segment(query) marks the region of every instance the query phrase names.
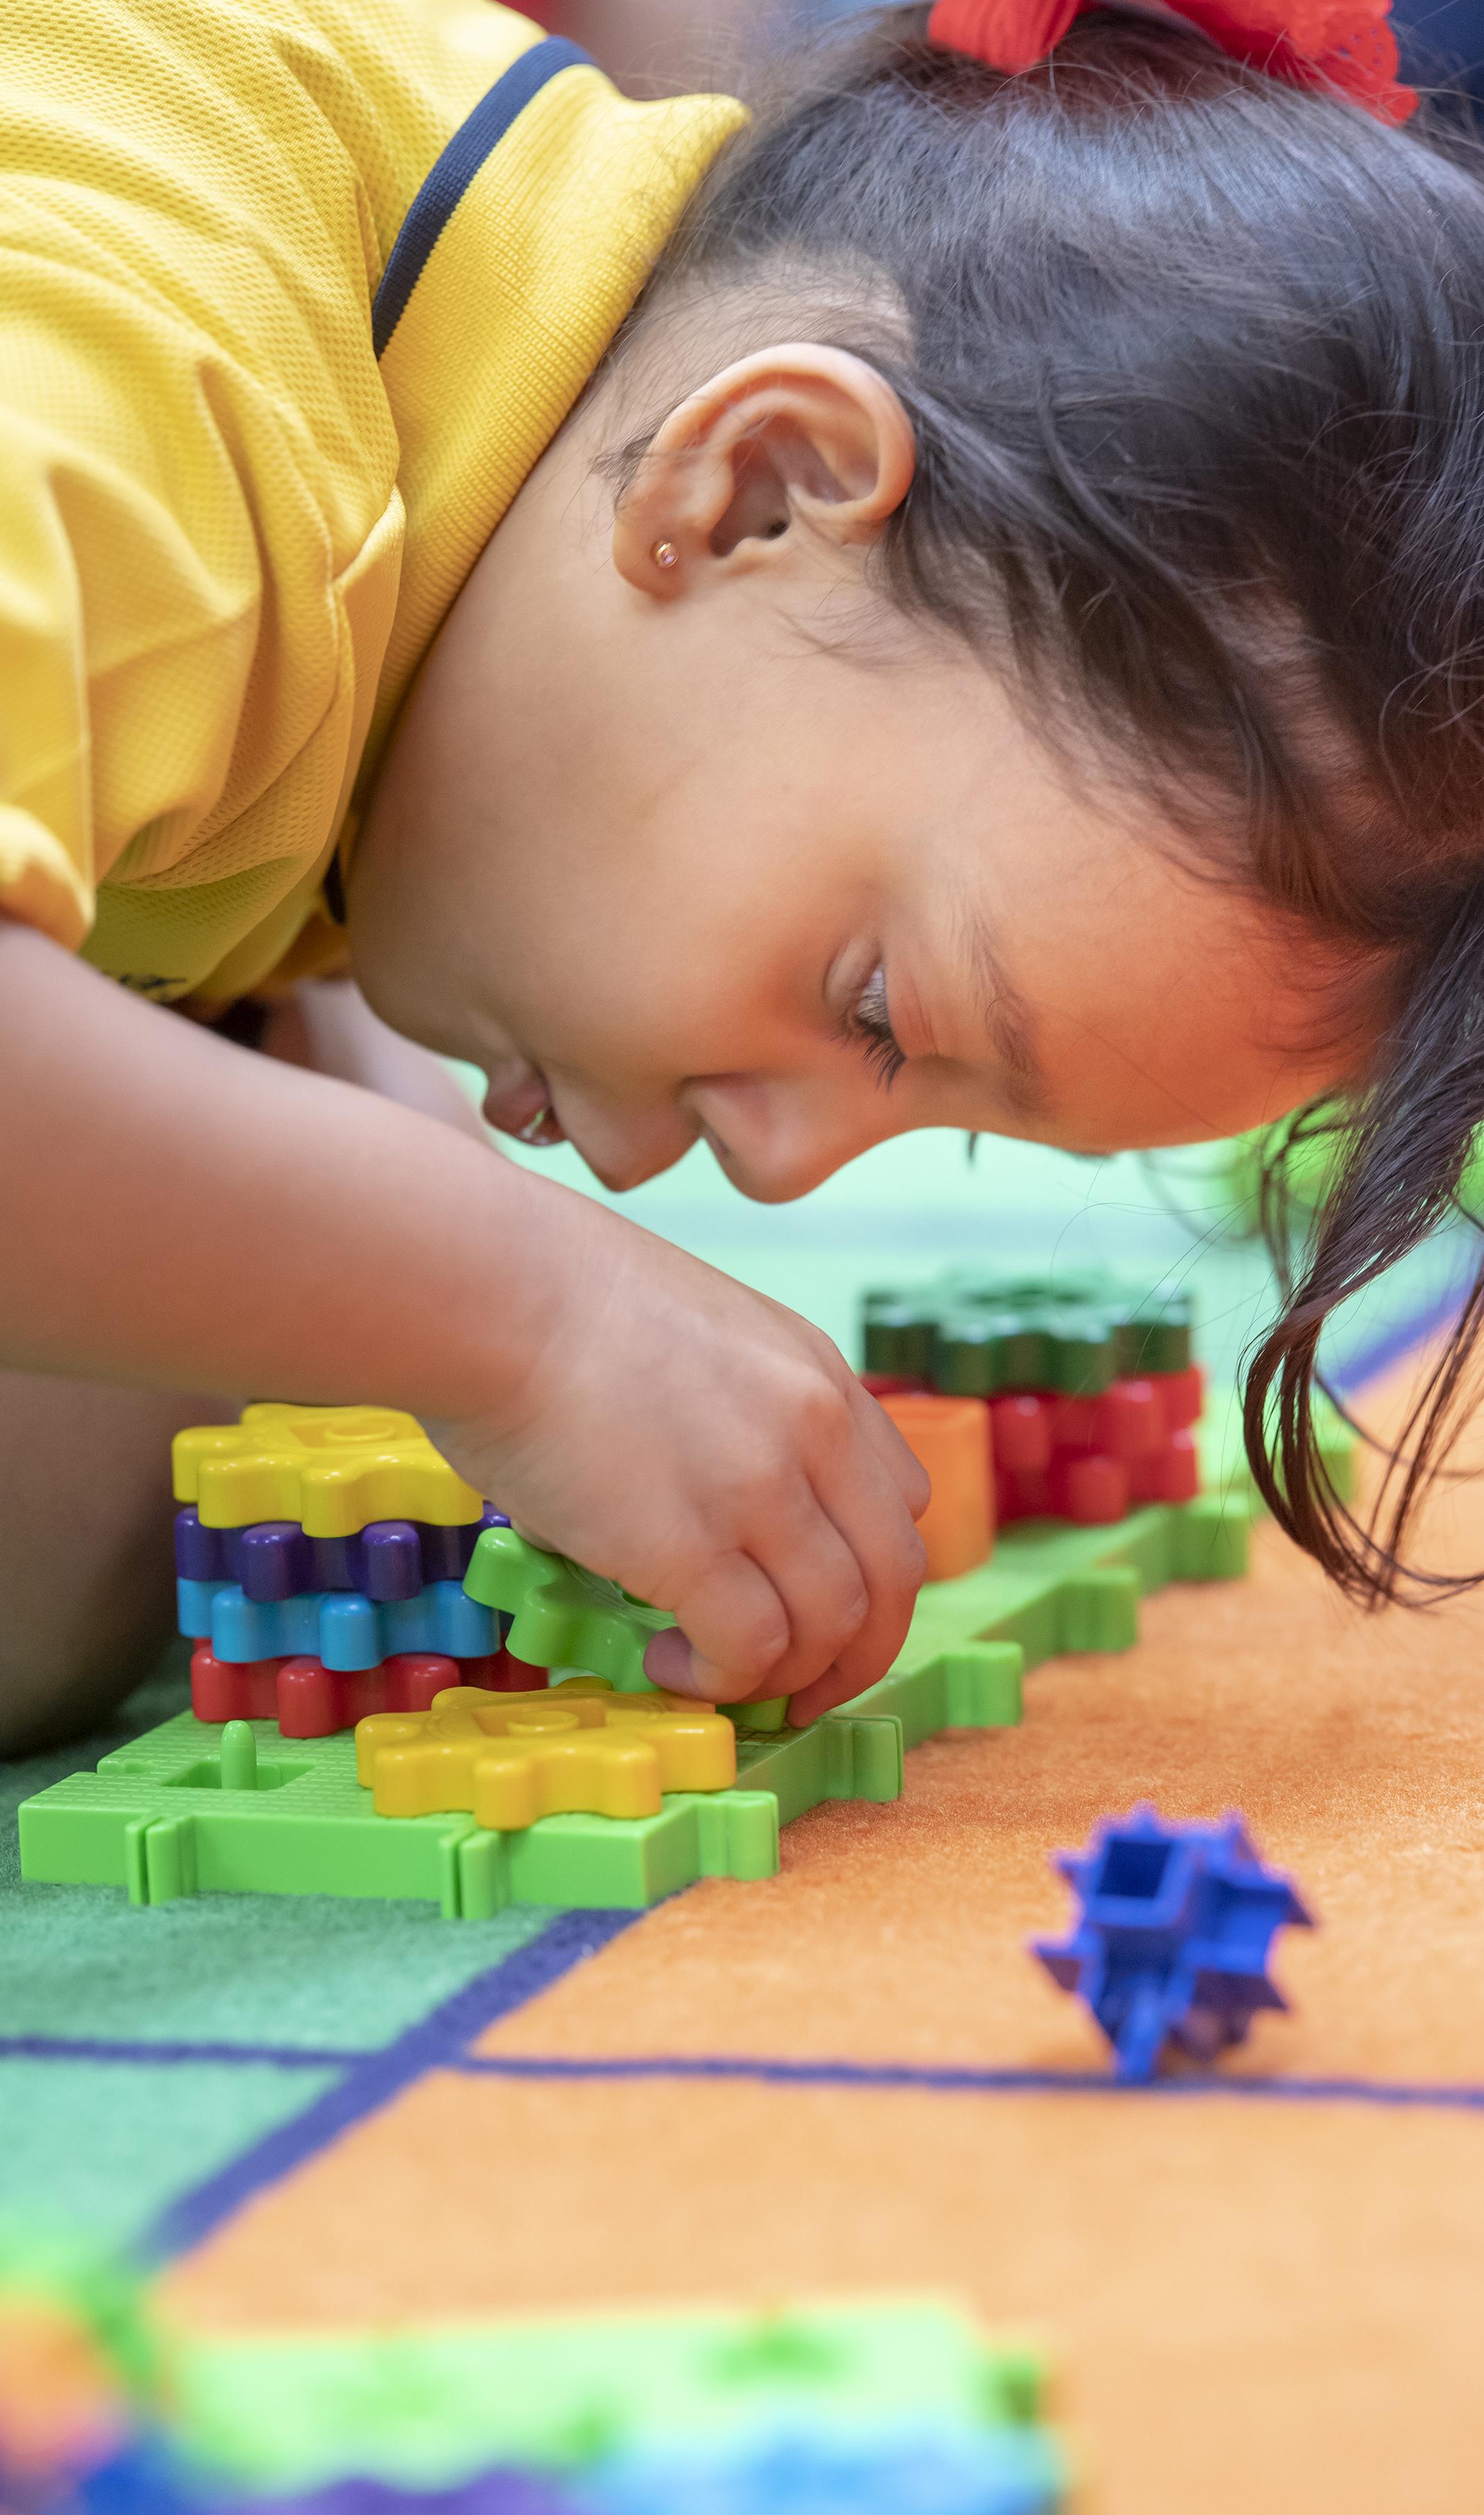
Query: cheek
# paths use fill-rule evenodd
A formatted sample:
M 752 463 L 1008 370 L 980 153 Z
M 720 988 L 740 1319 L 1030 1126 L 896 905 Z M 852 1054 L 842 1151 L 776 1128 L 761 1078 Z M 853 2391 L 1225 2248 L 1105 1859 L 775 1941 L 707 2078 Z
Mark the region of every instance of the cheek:
M 1220 970 L 1143 985 L 1092 990 L 1084 1012 L 1058 1009 L 1042 1023 L 1057 1139 L 1075 1148 L 1099 1149 L 1192 1141 L 1237 1134 L 1280 1116 L 1329 1085 L 1328 1061 L 1296 1048 L 1302 1013 L 1292 1001 L 1253 974 L 1241 985 Z
M 597 1074 L 603 1063 L 676 1082 L 701 1076 L 795 1074 L 829 1051 L 821 991 L 836 940 L 836 925 L 820 917 L 800 919 L 782 886 L 743 896 L 691 884 L 640 911 L 631 900 L 595 919 L 546 956 L 541 986 L 528 973 L 518 983 L 543 1035 Z
M 531 961 L 516 980 L 522 1015 L 534 1049 L 553 1061 L 568 1063 L 602 1088 L 622 1088 L 627 1082 L 672 1088 L 694 1076 L 743 1071 L 776 1054 L 781 1033 L 765 989 L 759 987 L 745 958 L 679 921 L 658 920 L 641 930 L 594 929 L 560 942 L 543 970 Z

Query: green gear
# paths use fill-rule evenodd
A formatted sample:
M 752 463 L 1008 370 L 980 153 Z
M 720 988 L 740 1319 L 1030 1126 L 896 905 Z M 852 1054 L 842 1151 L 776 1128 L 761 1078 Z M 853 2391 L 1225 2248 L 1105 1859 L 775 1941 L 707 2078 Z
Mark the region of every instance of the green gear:
M 514 1618 L 506 1643 L 513 1656 L 536 1668 L 572 1668 L 608 1680 L 621 1691 L 649 1690 L 642 1655 L 653 1634 L 673 1627 L 676 1618 L 635 1599 L 617 1586 L 566 1558 L 540 1549 L 510 1528 L 493 1528 L 479 1537 L 463 1586 L 472 1598 Z

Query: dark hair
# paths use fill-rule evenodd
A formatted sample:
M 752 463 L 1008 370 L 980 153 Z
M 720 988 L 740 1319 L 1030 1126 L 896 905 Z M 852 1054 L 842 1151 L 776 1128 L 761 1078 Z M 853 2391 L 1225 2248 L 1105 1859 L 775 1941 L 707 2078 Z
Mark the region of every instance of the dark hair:
M 1436 126 L 1400 130 L 1233 62 L 1185 27 L 1107 13 L 1085 16 L 1042 69 L 1009 78 L 925 42 L 926 11 L 887 9 L 860 34 L 791 62 L 783 95 L 724 155 L 657 270 L 637 320 L 731 288 L 806 295 L 812 334 L 871 358 L 899 392 L 916 429 L 920 472 L 876 557 L 883 588 L 903 612 L 965 639 L 1043 702 L 1036 724 L 1062 722 L 1188 835 L 1196 860 L 1339 946 L 1354 1001 L 1383 1035 L 1345 1097 L 1343 1153 L 1322 1213 L 1298 1240 L 1270 1195 L 1285 1308 L 1248 1365 L 1245 1428 L 1256 1480 L 1278 1520 L 1347 1590 L 1376 1599 L 1467 1585 L 1402 1568 L 1399 1550 L 1421 1484 L 1447 1449 L 1484 1299 L 1476 1295 L 1423 1399 L 1381 1535 L 1348 1512 L 1319 1458 L 1312 1396 L 1323 1322 L 1449 1215 L 1484 1098 L 1484 191 L 1467 143 Z

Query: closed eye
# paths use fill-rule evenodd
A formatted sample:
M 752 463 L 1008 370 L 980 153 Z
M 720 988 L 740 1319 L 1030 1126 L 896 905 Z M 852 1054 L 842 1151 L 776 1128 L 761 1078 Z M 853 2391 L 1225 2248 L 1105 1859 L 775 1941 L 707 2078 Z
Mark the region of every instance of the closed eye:
M 895 1036 L 889 1013 L 886 969 L 879 967 L 845 1014 L 842 1024 L 842 1037 L 860 1048 L 883 1089 L 888 1091 L 908 1060 Z

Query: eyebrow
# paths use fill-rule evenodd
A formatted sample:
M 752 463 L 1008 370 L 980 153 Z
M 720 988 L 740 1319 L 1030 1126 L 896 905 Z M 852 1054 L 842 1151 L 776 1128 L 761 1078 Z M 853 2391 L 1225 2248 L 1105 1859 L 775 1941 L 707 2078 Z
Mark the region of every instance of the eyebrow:
M 963 928 L 981 1022 L 1008 1074 L 1008 1096 L 1018 1114 L 1029 1115 L 1044 1107 L 1049 1095 L 1036 1049 L 1034 1022 L 1029 1007 L 1009 978 L 998 951 L 993 928 L 982 917 L 966 916 Z

